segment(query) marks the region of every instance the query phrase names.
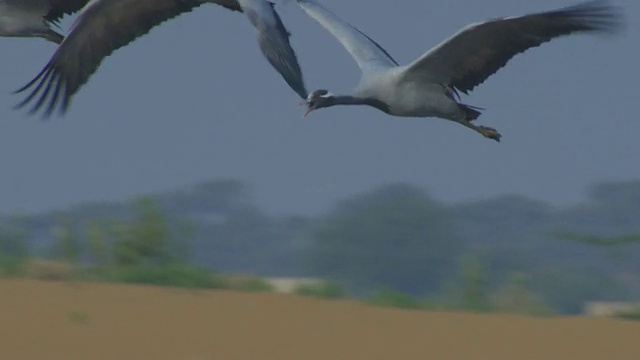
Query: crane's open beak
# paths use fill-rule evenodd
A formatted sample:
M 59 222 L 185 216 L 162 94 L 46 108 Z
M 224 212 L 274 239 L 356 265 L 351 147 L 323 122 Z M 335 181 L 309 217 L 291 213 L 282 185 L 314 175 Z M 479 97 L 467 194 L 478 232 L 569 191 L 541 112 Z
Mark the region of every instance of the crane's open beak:
M 314 107 L 313 105 L 309 105 L 303 116 L 304 117 L 306 117 L 313 109 L 314 111 Z

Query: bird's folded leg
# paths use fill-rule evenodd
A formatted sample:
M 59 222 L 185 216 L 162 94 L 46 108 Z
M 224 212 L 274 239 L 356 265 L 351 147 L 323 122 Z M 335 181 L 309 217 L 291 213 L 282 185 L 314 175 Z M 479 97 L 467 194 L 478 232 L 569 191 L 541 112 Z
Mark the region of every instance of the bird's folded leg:
M 497 130 L 490 127 L 482 126 L 475 125 L 468 121 L 464 120 L 458 120 L 457 122 L 481 134 L 486 138 L 492 139 L 500 143 L 501 135 Z

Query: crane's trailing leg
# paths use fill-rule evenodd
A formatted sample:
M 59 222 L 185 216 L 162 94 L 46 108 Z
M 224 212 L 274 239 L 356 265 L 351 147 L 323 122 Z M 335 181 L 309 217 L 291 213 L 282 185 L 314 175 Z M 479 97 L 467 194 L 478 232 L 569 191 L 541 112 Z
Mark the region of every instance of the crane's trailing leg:
M 482 126 L 477 126 L 468 121 L 464 120 L 462 120 L 457 122 L 479 133 L 485 137 L 485 138 L 492 139 L 498 142 L 500 142 L 501 136 L 502 136 L 497 130 L 490 127 Z
M 495 140 L 495 141 L 500 142 L 501 136 L 502 136 L 497 130 L 490 127 L 482 126 L 478 126 L 478 130 L 477 131 L 481 133 L 484 137 Z
M 496 130 L 492 128 L 484 126 L 479 126 L 472 124 L 472 121 L 477 119 L 481 115 L 480 108 L 464 104 L 457 103 L 458 107 L 464 115 L 464 119 L 456 120 L 456 121 L 465 126 L 479 133 L 485 137 L 500 142 L 501 134 Z

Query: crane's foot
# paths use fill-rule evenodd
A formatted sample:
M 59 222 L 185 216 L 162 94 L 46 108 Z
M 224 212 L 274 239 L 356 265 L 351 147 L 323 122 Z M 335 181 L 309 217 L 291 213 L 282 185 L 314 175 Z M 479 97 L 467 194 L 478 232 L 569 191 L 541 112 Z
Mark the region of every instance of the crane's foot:
M 478 126 L 477 131 L 481 134 L 486 138 L 496 140 L 494 141 L 500 142 L 500 140 L 502 136 L 497 130 L 489 127 L 483 126 Z

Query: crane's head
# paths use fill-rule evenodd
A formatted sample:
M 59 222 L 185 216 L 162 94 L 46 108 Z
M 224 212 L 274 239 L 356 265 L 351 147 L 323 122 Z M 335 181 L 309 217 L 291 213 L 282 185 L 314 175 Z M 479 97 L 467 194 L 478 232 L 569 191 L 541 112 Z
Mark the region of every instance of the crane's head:
M 324 89 L 320 89 L 313 92 L 308 95 L 305 102 L 308 107 L 306 111 L 303 116 L 307 116 L 311 111 L 317 109 L 330 106 L 331 104 L 332 95 L 329 91 Z

